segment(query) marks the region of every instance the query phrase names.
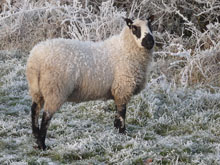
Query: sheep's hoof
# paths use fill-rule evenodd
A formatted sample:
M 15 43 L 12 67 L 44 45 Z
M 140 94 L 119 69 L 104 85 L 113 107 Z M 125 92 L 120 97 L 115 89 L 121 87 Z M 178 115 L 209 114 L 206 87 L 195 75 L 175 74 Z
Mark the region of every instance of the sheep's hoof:
M 125 134 L 126 133 L 125 129 L 126 131 L 125 125 L 122 129 L 122 124 L 120 119 L 116 118 L 115 117 L 114 123 L 114 127 L 117 129 L 119 129 L 119 133 L 121 133 Z
M 37 140 L 38 149 L 43 150 L 45 151 L 47 148 L 45 144 L 45 143 L 40 140 Z
M 119 128 L 119 133 L 126 134 L 126 128 L 124 126 L 123 128 Z
M 36 145 L 38 146 L 33 146 L 34 149 L 44 150 L 44 151 L 51 148 L 48 147 L 46 145 L 44 149 L 43 147 L 43 146 Z
M 114 122 L 114 126 L 117 130 L 118 129 L 121 127 L 121 123 L 120 119 L 116 118 L 115 118 Z
M 47 148 L 45 144 L 43 145 L 38 145 L 38 149 L 43 150 L 45 151 Z

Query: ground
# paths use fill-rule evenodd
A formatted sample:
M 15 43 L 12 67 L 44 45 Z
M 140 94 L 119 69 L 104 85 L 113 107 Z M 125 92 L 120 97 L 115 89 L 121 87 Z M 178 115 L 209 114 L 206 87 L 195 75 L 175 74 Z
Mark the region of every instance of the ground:
M 78 104 L 68 103 L 64 104 L 60 110 L 55 114 L 50 125 L 46 142 L 49 148 L 46 152 L 36 149 L 36 145 L 32 135 L 30 114 L 31 100 L 28 91 L 25 75 L 26 56 L 17 55 L 15 52 L 13 58 L 8 58 L 8 56 L 3 56 L 1 63 L 0 118 L 0 151 L 0 160 L 1 164 L 119 164 L 143 164 L 147 160 L 151 160 L 153 164 L 220 164 L 220 94 L 211 92 L 206 89 L 198 88 L 191 88 L 175 87 L 164 79 L 151 79 L 145 89 L 138 95 L 133 97 L 128 106 L 126 124 L 127 122 L 127 135 L 120 134 L 114 129 L 113 124 L 115 110 L 114 101 L 105 101 L 87 102 Z

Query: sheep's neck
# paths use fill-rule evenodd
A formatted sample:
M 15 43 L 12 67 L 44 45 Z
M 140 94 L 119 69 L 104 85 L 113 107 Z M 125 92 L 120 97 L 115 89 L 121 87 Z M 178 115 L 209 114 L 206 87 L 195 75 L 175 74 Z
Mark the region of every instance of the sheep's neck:
M 145 64 L 146 66 L 146 62 L 150 60 L 150 52 L 143 48 L 141 48 L 137 45 L 135 40 L 134 39 L 134 38 L 129 30 L 130 29 L 126 27 L 126 29 L 125 27 L 121 33 L 121 37 L 123 46 L 125 53 L 127 59 L 130 59 L 135 60 L 139 63 Z

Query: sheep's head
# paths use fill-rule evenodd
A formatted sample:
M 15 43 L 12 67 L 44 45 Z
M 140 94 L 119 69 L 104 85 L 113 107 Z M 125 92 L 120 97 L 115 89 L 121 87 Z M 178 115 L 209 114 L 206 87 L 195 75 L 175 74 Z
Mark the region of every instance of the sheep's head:
M 145 49 L 151 50 L 154 46 L 154 39 L 152 33 L 151 23 L 153 20 L 154 16 L 151 16 L 145 20 L 141 20 L 137 19 L 133 21 L 131 19 L 125 18 L 124 20 L 126 21 L 127 25 L 129 28 L 138 46 L 142 48 L 147 48 Z

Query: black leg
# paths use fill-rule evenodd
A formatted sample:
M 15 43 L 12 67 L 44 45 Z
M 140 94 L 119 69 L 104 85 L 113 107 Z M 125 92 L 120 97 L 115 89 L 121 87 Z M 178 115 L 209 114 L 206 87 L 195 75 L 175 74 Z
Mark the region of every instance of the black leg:
M 38 139 L 39 135 L 39 128 L 38 119 L 39 113 L 36 111 L 39 111 L 38 108 L 37 102 L 36 104 L 34 101 L 31 107 L 31 111 L 32 125 L 32 131 L 35 138 Z
M 50 113 L 44 111 L 43 114 L 41 125 L 41 128 L 39 133 L 39 137 L 37 141 L 37 142 L 39 149 L 41 149 L 45 150 L 46 148 L 45 141 L 47 130 L 49 126 L 52 116 Z
M 126 127 L 125 129 L 125 124 L 126 108 L 126 104 L 122 105 L 117 105 L 117 115 L 116 113 L 114 124 L 115 128 L 119 129 L 119 133 L 125 133 Z

